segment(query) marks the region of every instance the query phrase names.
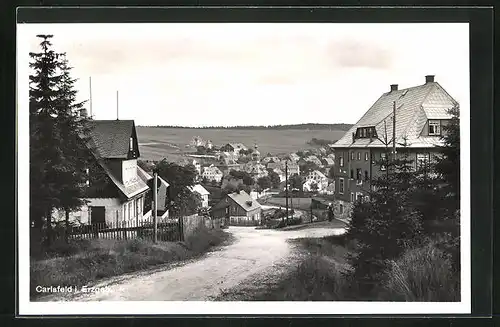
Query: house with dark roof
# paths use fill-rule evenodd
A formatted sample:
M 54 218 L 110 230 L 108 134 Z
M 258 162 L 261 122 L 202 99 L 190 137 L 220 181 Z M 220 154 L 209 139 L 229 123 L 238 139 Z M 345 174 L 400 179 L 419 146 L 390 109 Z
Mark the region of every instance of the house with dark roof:
M 140 156 L 135 125 L 133 120 L 89 120 L 89 140 L 87 145 L 91 159 L 87 171 L 89 175 L 87 194 L 85 199 L 88 203 L 77 212 L 71 213 L 70 219 L 84 224 L 103 223 L 113 223 L 138 219 L 142 219 L 145 195 L 149 188 L 147 184 L 138 174 L 137 160 Z M 57 211 L 56 216 L 61 215 Z
M 366 199 L 366 192 L 370 187 L 370 179 L 380 175 L 386 168 L 378 163 L 390 153 L 395 145 L 397 155 L 406 154 L 413 162 L 414 168 L 431 160 L 438 151 L 437 146 L 442 145 L 443 126 L 449 123 L 451 117 L 449 110 L 459 106 L 458 102 L 451 97 L 441 85 L 434 80 L 434 75 L 427 75 L 423 85 L 398 90 L 398 85 L 394 84 L 390 86 L 390 91 L 382 94 L 380 97 L 344 136 L 331 146 L 335 154 L 335 166 L 334 173 L 336 188 L 335 186 L 336 209 L 339 215 L 348 218 L 351 205 L 355 200 Z
M 261 224 L 261 213 L 262 209 L 260 204 L 244 191 L 243 190 L 228 194 L 218 203 L 211 209 L 211 214 L 214 219 L 223 218 L 226 225 L 244 225 L 255 226 Z
M 243 144 L 241 143 L 227 143 L 227 144 L 221 147 L 221 151 L 228 152 L 232 153 L 238 156 L 239 156 L 240 151 L 245 150 L 245 151 L 249 149 Z

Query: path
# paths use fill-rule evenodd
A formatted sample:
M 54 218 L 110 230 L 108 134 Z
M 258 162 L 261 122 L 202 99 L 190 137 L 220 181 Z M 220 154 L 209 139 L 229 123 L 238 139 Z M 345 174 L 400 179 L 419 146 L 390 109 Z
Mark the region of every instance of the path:
M 208 254 L 202 258 L 174 268 L 147 273 L 143 272 L 128 275 L 124 277 L 111 279 L 94 286 L 106 288 L 106 292 L 81 293 L 71 298 L 52 297 L 41 301 L 121 301 L 125 300 L 136 301 L 160 301 L 171 300 L 175 301 L 198 300 L 209 300 L 215 298 L 226 290 L 233 288 L 250 277 L 263 273 L 272 276 L 274 267 L 289 260 L 294 254 L 287 239 L 303 237 L 320 237 L 335 234 L 342 233 L 342 228 L 333 229 L 315 228 L 292 231 L 260 230 L 249 227 L 231 227 L 227 230 L 233 234 L 235 241 L 230 245 Z

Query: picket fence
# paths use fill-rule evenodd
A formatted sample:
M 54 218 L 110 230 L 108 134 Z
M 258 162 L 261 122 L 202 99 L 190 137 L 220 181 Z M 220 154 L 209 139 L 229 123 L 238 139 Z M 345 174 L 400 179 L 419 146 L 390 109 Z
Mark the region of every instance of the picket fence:
M 105 239 L 124 240 L 137 239 L 154 240 L 154 221 L 153 218 L 146 219 L 117 222 L 96 223 L 87 225 L 74 226 L 70 227 L 68 235 L 70 239 Z M 183 240 L 182 219 L 169 217 L 171 218 L 159 218 L 157 221 L 157 240 L 170 242 Z

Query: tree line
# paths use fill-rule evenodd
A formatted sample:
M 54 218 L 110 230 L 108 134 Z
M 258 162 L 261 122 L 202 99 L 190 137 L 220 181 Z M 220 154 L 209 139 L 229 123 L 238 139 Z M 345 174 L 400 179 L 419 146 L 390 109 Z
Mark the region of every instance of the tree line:
M 256 125 L 248 126 L 202 126 L 198 127 L 192 126 L 183 126 L 167 125 L 145 126 L 138 126 L 141 127 L 158 128 L 197 129 L 225 129 L 232 130 L 230 129 L 245 130 L 304 130 L 308 129 L 319 130 L 340 130 L 345 131 L 349 130 L 352 126 L 352 124 L 331 124 L 309 123 L 304 124 L 277 125 L 258 126 Z

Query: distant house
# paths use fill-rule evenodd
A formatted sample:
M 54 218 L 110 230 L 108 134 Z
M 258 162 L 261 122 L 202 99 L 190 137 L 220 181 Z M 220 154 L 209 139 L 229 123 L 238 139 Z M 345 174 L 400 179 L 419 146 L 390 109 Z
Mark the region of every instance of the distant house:
M 320 159 L 315 155 L 311 155 L 303 159 L 307 162 L 311 162 L 315 164 L 320 167 L 323 165 Z
M 273 170 L 276 174 L 277 173 L 280 179 L 280 182 L 284 182 L 286 179 L 285 173 L 281 169 L 277 168 Z
M 221 151 L 228 152 L 230 152 L 236 155 L 239 155 L 239 152 L 242 150 L 248 150 L 248 149 L 244 144 L 240 143 L 227 143 L 227 144 L 221 147 Z
M 272 163 L 279 163 L 281 161 L 280 158 L 279 158 L 275 156 L 270 156 L 263 158 L 261 161 L 261 163 L 265 164 Z
M 75 221 L 83 224 L 112 223 L 142 219 L 143 215 L 143 206 L 145 199 L 145 195 L 149 189 L 148 185 L 138 176 L 137 160 L 140 156 L 135 125 L 133 120 L 90 120 L 87 125 L 90 129 L 88 147 L 93 159 L 87 170 L 89 175 L 87 194 L 85 199 L 89 202 L 78 211 L 70 213 L 70 221 Z M 56 210 L 53 214 L 55 219 L 61 219 L 64 213 Z
M 261 220 L 261 213 L 262 209 L 260 204 L 251 197 L 250 195 L 243 191 L 239 191 L 234 193 L 228 194 L 218 203 L 213 207 L 211 211 L 213 218 L 223 218 L 226 220 L 226 224 L 231 225 L 259 225 Z
M 325 147 L 321 147 L 318 149 L 320 154 L 322 155 L 326 155 L 327 153 L 327 149 Z
M 198 193 L 200 196 L 202 200 L 201 208 L 208 208 L 209 206 L 209 197 L 210 193 L 201 185 L 200 184 L 196 184 L 188 189 L 192 192 Z
M 292 160 L 294 162 L 298 162 L 300 160 L 300 156 L 295 153 L 291 153 L 289 156 L 290 160 Z
M 322 193 L 326 192 L 328 185 L 328 178 L 321 172 L 317 170 L 314 170 L 308 174 L 303 185 L 303 191 L 309 192 L 314 191 L 313 186 L 314 183 L 317 187 L 317 191 L 321 193 Z
M 223 174 L 220 170 L 220 169 L 212 165 L 211 166 L 203 168 L 202 177 L 203 178 L 208 180 L 209 181 L 221 182 L 222 178 L 223 178 Z

